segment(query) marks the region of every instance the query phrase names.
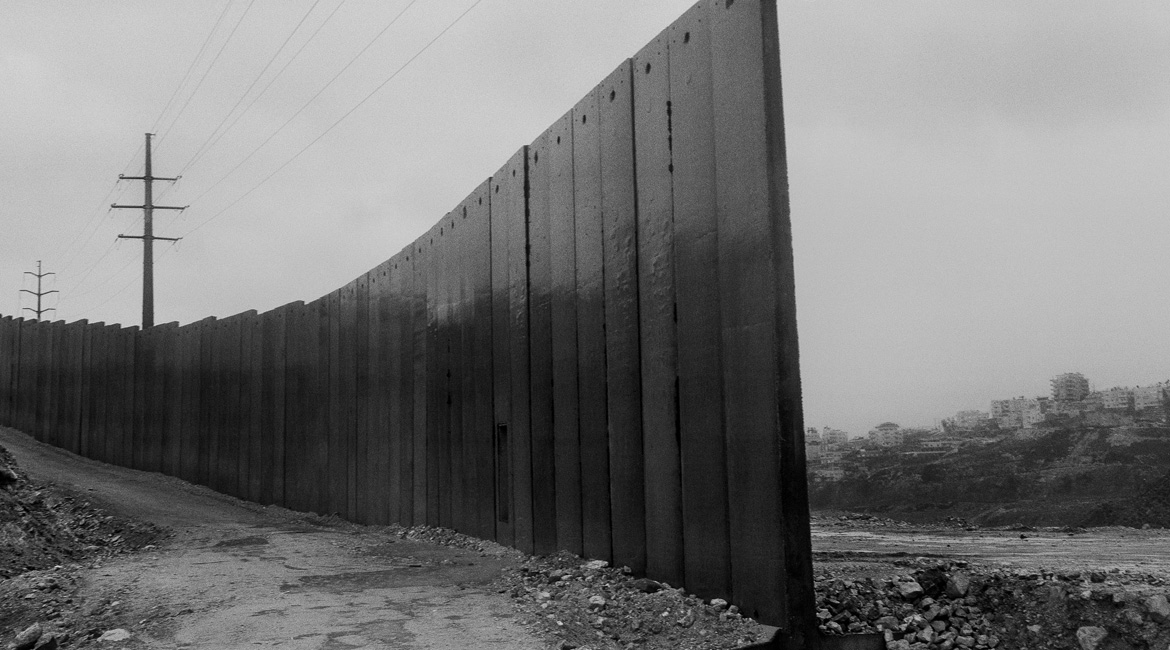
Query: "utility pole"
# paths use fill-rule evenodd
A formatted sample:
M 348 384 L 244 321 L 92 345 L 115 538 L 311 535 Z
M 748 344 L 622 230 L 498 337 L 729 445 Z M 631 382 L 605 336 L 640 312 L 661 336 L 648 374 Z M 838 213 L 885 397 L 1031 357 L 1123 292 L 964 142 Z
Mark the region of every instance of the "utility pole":
M 41 260 L 37 260 L 37 273 L 25 272 L 25 274 L 33 276 L 37 278 L 37 289 L 35 292 L 24 289 L 19 290 L 22 292 L 29 293 L 37 297 L 37 305 L 36 309 L 28 308 L 23 309 L 34 312 L 38 321 L 40 321 L 43 312 L 52 310 L 55 311 L 55 308 L 42 308 L 42 296 L 54 293 L 59 293 L 55 290 L 45 291 L 42 290 L 42 278 L 51 275 L 55 275 L 55 273 L 41 271 Z
M 153 244 L 154 240 L 177 241 L 182 238 L 161 237 L 153 235 L 153 225 L 152 221 L 153 211 L 157 209 L 176 210 L 184 210 L 186 206 L 157 206 L 153 204 L 153 181 L 177 181 L 179 177 L 171 178 L 153 177 L 152 172 L 151 149 L 152 133 L 145 133 L 145 155 L 144 176 L 140 177 L 119 176 L 119 180 L 144 180 L 144 203 L 140 206 L 112 204 L 112 208 L 142 209 L 144 214 L 144 232 L 141 236 L 119 235 L 119 238 L 143 240 L 144 249 L 143 260 L 143 272 L 142 329 L 154 326 L 153 294 Z

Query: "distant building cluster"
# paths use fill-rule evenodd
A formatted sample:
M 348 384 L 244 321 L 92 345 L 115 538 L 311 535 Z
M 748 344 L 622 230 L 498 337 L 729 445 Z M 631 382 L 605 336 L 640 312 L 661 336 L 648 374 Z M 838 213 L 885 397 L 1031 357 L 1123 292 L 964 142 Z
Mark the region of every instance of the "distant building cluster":
M 1167 414 L 1166 400 L 1170 394 L 1170 381 L 1148 386 L 1131 387 L 1118 387 L 1096 391 L 1092 390 L 1088 379 L 1079 372 L 1060 374 L 1051 379 L 1052 395 L 1029 398 L 1023 396 L 991 401 L 989 413 L 978 411 L 961 411 L 947 422 L 956 430 L 980 430 L 993 425 L 1000 430 L 1031 429 L 1048 422 L 1077 419 L 1090 423 L 1121 425 L 1141 421 L 1164 422 Z
M 1051 379 L 1052 395 L 1031 398 L 1023 396 L 991 401 L 989 411 L 961 410 L 936 428 L 905 428 L 893 422 L 884 422 L 871 429 L 866 436 L 852 438 L 844 431 L 828 427 L 807 429 L 805 439 L 809 473 L 813 480 L 839 480 L 856 471 L 864 471 L 860 459 L 873 454 L 893 454 L 929 457 L 959 452 L 963 447 L 985 444 L 1043 426 L 1079 425 L 1116 427 L 1121 426 L 1165 426 L 1170 420 L 1170 380 L 1151 385 L 1093 390 L 1088 380 L 1079 372 L 1059 374 Z

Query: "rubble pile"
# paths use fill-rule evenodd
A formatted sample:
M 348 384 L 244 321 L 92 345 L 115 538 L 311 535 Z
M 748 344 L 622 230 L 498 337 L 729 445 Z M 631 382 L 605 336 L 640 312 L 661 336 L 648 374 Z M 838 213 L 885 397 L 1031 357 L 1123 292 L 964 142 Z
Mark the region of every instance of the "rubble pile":
M 124 552 L 145 548 L 166 535 L 165 531 L 155 525 L 110 514 L 82 496 L 59 487 L 32 483 L 19 469 L 8 451 L 0 446 L 0 624 L 0 643 L 14 650 L 54 650 L 60 647 L 82 647 L 94 641 L 118 622 L 121 614 L 117 593 L 101 603 L 82 603 L 77 595 L 80 586 L 78 577 L 84 565 Z
M 1160 577 L 1093 572 L 1088 574 L 996 569 L 971 567 L 965 562 L 935 562 L 923 559 L 906 563 L 918 569 L 888 578 L 853 579 L 825 574 L 817 575 L 817 614 L 822 632 L 832 635 L 875 632 L 883 633 L 888 650 L 1034 649 L 1114 650 L 1170 647 L 1170 591 Z
M 164 532 L 156 526 L 110 514 L 83 497 L 56 486 L 51 487 L 30 482 L 19 470 L 9 452 L 0 446 L 0 580 L 31 571 L 139 548 L 161 538 Z
M 656 650 L 675 650 L 733 648 L 763 640 L 765 628 L 740 615 L 736 607 L 718 599 L 706 602 L 669 585 L 645 578 L 635 578 L 627 568 L 611 568 L 604 560 L 586 561 L 572 554 L 560 553 L 551 556 L 531 558 L 501 579 L 501 590 L 508 592 L 526 618 L 526 623 L 540 629 L 546 636 L 557 640 L 553 646 L 559 650 L 629 648 Z

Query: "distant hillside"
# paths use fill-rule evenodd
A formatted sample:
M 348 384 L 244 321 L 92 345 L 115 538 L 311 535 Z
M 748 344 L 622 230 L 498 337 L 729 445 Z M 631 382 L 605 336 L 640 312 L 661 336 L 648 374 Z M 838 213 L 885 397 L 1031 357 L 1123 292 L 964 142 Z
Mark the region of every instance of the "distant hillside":
M 941 457 L 913 456 L 889 451 L 866 457 L 854 456 L 845 458 L 846 478 L 839 481 L 815 481 L 810 486 L 810 499 L 813 509 L 841 509 L 880 513 L 913 521 L 928 521 L 957 516 L 981 525 L 1089 526 L 1120 525 L 1170 528 L 1170 428 L 1115 427 L 1043 430 L 1031 437 L 1009 439 L 982 446 L 967 447 Z

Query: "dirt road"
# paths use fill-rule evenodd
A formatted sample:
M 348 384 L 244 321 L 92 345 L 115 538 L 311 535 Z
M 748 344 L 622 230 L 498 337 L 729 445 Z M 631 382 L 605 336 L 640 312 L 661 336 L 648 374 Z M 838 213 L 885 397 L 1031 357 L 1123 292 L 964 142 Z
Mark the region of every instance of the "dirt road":
M 480 550 L 461 550 L 403 539 L 386 530 L 332 523 L 282 509 L 252 505 L 169 477 L 104 465 L 40 443 L 12 429 L 0 428 L 0 441 L 30 476 L 80 490 L 113 510 L 173 529 L 173 538 L 152 551 L 123 557 L 87 572 L 84 599 L 96 601 L 120 598 L 116 605 L 138 624 L 131 627 L 132 638 L 121 647 L 164 648 L 248 648 L 269 646 L 311 649 L 390 648 L 480 648 L 525 650 L 545 647 L 514 620 L 512 604 L 487 584 L 520 556 L 491 543 Z

